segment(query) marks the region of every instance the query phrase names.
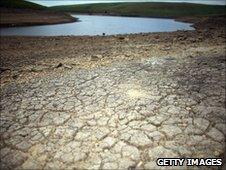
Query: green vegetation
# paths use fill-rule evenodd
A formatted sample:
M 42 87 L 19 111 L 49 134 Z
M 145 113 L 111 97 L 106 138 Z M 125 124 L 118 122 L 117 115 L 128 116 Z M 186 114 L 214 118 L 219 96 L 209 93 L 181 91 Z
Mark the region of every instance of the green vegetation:
M 159 17 L 174 17 L 183 16 L 206 15 L 225 15 L 225 11 L 226 7 L 225 6 L 213 5 L 203 5 L 199 4 L 183 3 L 162 3 L 149 2 L 145 3 L 109 3 L 89 4 L 77 5 L 59 6 L 51 7 L 50 9 L 54 10 L 67 12 L 82 13 L 88 13 L 92 14 L 94 13 L 110 15 L 134 16 Z
M 9 8 L 25 9 L 35 9 L 39 10 L 41 9 L 45 9 L 48 8 L 34 3 L 22 0 L 0 0 L 0 7 Z
M 134 3 L 109 3 L 89 4 L 75 5 L 61 6 L 57 6 L 48 8 L 34 3 L 23 0 L 0 0 L 0 7 L 26 9 L 50 9 L 54 11 L 72 12 L 76 13 L 97 14 L 113 15 L 132 16 L 158 17 L 176 17 L 180 16 L 209 15 L 225 15 L 226 11 L 226 6 L 212 5 L 206 5 L 186 3 L 164 3 L 156 2 Z

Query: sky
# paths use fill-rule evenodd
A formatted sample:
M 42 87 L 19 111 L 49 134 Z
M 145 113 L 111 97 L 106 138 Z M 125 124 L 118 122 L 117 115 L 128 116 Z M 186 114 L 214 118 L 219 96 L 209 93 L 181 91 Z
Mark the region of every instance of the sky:
M 45 6 L 49 6 L 66 5 L 79 4 L 96 3 L 102 3 L 119 2 L 189 2 L 194 3 L 209 4 L 222 5 L 226 5 L 226 0 L 26 0 L 29 1 L 40 4 Z

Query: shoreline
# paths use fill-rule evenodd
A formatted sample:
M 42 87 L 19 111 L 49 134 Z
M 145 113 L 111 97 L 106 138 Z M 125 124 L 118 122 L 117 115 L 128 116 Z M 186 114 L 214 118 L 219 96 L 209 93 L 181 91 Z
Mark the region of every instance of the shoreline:
M 217 15 L 219 14 L 213 15 L 203 15 L 197 16 L 199 15 L 195 16 L 188 16 L 176 17 L 178 16 L 172 17 L 149 16 L 135 15 L 122 15 L 112 14 L 96 13 L 91 14 L 87 13 L 70 13 L 70 12 L 67 14 L 74 15 L 82 15 L 99 16 L 110 16 L 115 17 L 113 16 L 118 17 L 128 17 L 145 18 L 149 18 L 166 19 L 172 19 L 179 22 L 183 22 L 186 23 L 191 24 L 191 28 L 192 26 L 195 30 L 187 30 L 190 31 L 194 31 L 196 30 L 196 25 L 195 25 L 200 19 L 201 18 L 208 18 L 221 17 L 225 17 L 226 19 L 226 15 Z M 145 33 L 139 33 L 142 34 L 147 34 Z M 128 34 L 122 34 L 125 35 L 130 35 Z M 148 34 L 152 33 L 150 32 L 151 33 L 146 33 Z M 79 22 L 79 17 L 78 20 Z M 185 31 L 187 31 L 186 29 Z
M 55 46 L 53 41 L 57 41 L 56 44 L 61 44 L 64 40 L 69 42 L 74 41 L 79 44 L 85 42 L 89 47 L 84 46 L 83 49 L 90 48 L 95 48 L 91 46 L 93 41 L 96 41 L 105 47 L 107 46 L 101 42 L 108 41 L 113 41 L 109 45 L 114 47 L 114 42 L 121 43 L 125 43 L 131 40 L 136 40 L 141 43 L 144 43 L 140 40 L 144 39 L 146 41 L 152 41 L 154 44 L 159 42 L 161 46 L 162 43 L 170 44 L 168 43 L 177 43 L 176 39 L 180 39 L 177 41 L 185 43 L 189 38 L 189 43 L 193 41 L 197 42 L 205 40 L 206 41 L 210 41 L 212 36 L 223 36 L 224 33 L 223 28 L 225 28 L 224 21 L 226 17 L 213 17 L 195 18 L 186 18 L 186 21 L 193 21 L 195 30 L 191 30 L 185 31 L 181 30 L 172 32 L 163 32 L 147 33 L 129 34 L 113 35 L 109 35 L 101 36 L 103 35 L 91 36 L 76 36 L 72 35 L 66 36 L 1 36 L 1 40 L 6 43 L 6 47 L 2 49 L 10 48 L 10 44 L 14 42 L 19 45 L 18 49 L 25 41 L 29 48 L 23 52 L 27 53 L 29 51 L 30 45 L 33 49 L 33 44 L 28 41 L 31 41 L 38 45 L 38 53 L 44 54 L 43 50 L 49 51 L 45 48 L 41 50 L 39 50 L 43 48 L 41 44 L 42 40 L 47 43 L 48 41 L 50 45 L 53 49 L 58 49 L 58 45 Z M 0 67 L 9 67 L 8 62 L 7 55 L 5 56 L 3 54 L 2 62 Z M 46 53 L 45 55 L 38 57 L 37 60 L 41 59 L 46 58 Z M 9 62 L 16 66 L 17 66 L 17 62 L 13 64 L 13 59 Z M 25 58 L 20 58 L 23 56 L 17 55 L 22 61 Z M 80 44 L 82 45 L 77 45 L 79 49 L 84 45 Z M 79 51 L 79 55 L 85 52 L 83 51 Z M 63 52 L 61 50 L 57 56 Z M 66 45 L 62 44 L 63 48 Z M 69 48 L 72 48 L 70 43 Z M 30 58 L 34 55 L 28 56 Z M 65 57 L 69 55 L 68 53 Z M 147 39 L 149 36 L 149 40 Z M 7 50 L 5 53 L 7 54 Z M 31 64 L 33 63 L 27 62 Z
M 66 12 L 66 13 L 74 15 L 78 14 L 79 15 L 89 15 L 93 16 L 91 15 L 96 16 L 109 16 L 124 17 L 136 17 L 141 18 L 139 17 L 146 18 L 155 18 L 170 19 L 176 19 L 180 18 L 195 17 L 193 18 L 202 17 L 213 17 L 222 16 L 226 16 L 226 15 L 213 14 L 211 15 L 203 15 L 187 16 L 175 16 L 169 17 L 157 16 L 153 16 L 137 15 L 127 15 L 117 14 L 111 13 L 113 14 L 105 13 L 80 13 Z
M 54 11 L 45 10 L 41 10 L 21 9 L 14 9 L 4 8 L 0 8 L 1 10 L 0 14 L 1 14 L 0 28 L 8 28 L 15 27 L 30 26 L 47 25 L 51 25 L 69 23 L 76 22 L 77 20 L 77 18 L 73 17 L 67 13 Z
M 63 24 L 77 22 L 78 20 L 79 19 L 75 18 L 70 21 L 63 21 L 52 23 L 43 22 L 35 23 L 30 22 L 32 23 L 27 23 L 11 24 L 2 24 L 1 23 L 0 28 L 9 28 L 18 27 L 22 27 L 37 26 L 52 25 Z
M 0 24 L 0 28 L 20 27 L 27 26 L 33 26 L 50 25 L 63 24 L 67 23 L 80 22 L 79 19 L 79 18 L 71 16 L 74 15 L 82 15 L 97 16 L 101 16 L 118 17 L 127 17 L 144 18 L 148 18 L 165 19 L 172 19 L 179 22 L 185 22 L 183 23 L 194 24 L 190 22 L 186 22 L 186 20 L 182 20 L 187 17 L 166 17 L 150 16 L 132 15 L 125 15 L 109 14 L 95 13 L 91 14 L 87 13 L 66 13 L 68 14 L 73 18 L 69 21 L 61 21 L 54 23 L 43 22 L 35 23 L 23 23 L 15 24 L 11 23 L 7 24 Z M 202 16 L 195 16 L 198 17 L 204 17 Z M 218 16 L 220 15 L 215 15 Z M 208 15 L 207 17 L 209 17 Z
M 71 17 L 70 20 L 65 21 L 49 22 L 44 22 L 46 21 L 36 23 L 32 22 L 28 23 L 14 23 L 0 24 L 0 28 L 20 27 L 27 26 L 33 26 L 52 25 L 63 24 L 68 23 L 79 22 L 79 18 L 74 17 L 71 15 L 84 15 L 97 16 L 101 16 L 124 17 L 128 17 L 145 18 L 149 18 L 166 19 L 172 19 L 179 22 L 183 22 L 185 23 L 192 24 L 191 26 L 195 28 L 195 23 L 193 22 L 197 21 L 197 18 L 210 17 L 226 17 L 226 15 L 220 15 L 216 14 L 210 15 L 205 15 L 187 16 L 181 16 L 183 17 L 178 16 L 170 17 L 156 16 L 152 16 L 134 15 L 124 15 L 112 13 L 113 14 L 107 13 L 78 13 L 68 12 L 60 13 L 56 11 L 43 11 L 46 12 L 61 14 L 65 15 L 65 14 Z M 127 35 L 126 33 L 125 35 Z
M 187 18 L 181 17 L 180 19 L 166 18 L 162 18 L 163 19 L 170 19 L 174 20 L 178 22 L 182 22 L 190 24 L 191 27 L 195 29 L 193 30 L 182 30 L 172 31 L 154 32 L 145 32 L 133 33 L 119 34 L 107 35 L 109 34 L 103 35 L 68 35 L 60 35 L 46 36 L 42 36 L 24 35 L 3 35 L 0 37 L 116 37 L 125 36 L 138 35 L 136 36 L 143 35 L 141 36 L 146 35 L 153 34 L 158 33 L 156 34 L 163 33 L 170 33 L 179 32 L 196 31 L 196 28 L 194 26 L 194 22 L 190 22 L 185 19 Z M 90 15 L 88 14 L 76 14 L 70 13 L 70 14 L 75 20 L 71 22 L 66 22 L 64 23 L 81 22 L 78 17 L 74 17 L 71 15 Z M 32 25 L 26 25 L 14 26 L 16 27 L 20 27 L 27 26 L 25 27 L 34 26 L 39 26 L 40 24 L 39 25 L 35 25 L 31 24 Z M 47 24 L 44 23 L 40 25 L 54 25 L 63 24 L 65 23 Z M 135 17 L 138 18 L 155 18 L 153 17 L 144 17 L 140 16 L 142 17 Z M 107 16 L 111 17 L 108 15 L 92 15 L 95 16 Z M 127 16 L 114 16 L 117 17 L 129 17 Z M 7 28 L 7 27 L 1 27 L 3 28 Z M 162 19 L 160 18 L 158 18 L 158 19 Z M 129 16 L 132 17 L 134 16 Z

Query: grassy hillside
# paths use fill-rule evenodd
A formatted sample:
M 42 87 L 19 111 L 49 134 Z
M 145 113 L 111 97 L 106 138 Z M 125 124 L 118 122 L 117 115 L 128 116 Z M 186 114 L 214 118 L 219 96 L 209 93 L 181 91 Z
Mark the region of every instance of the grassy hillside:
M 46 7 L 30 2 L 22 0 L 0 0 L 0 7 L 9 8 L 24 9 L 46 9 Z
M 174 17 L 181 16 L 202 15 L 219 15 L 225 14 L 225 6 L 213 5 L 203 5 L 199 4 L 183 3 L 162 3 L 148 2 L 146 3 L 110 3 L 88 4 L 79 5 L 57 6 L 49 8 L 53 10 L 62 11 L 80 13 L 99 13 L 113 15 L 138 16 L 159 17 Z
M 35 25 L 57 24 L 62 23 L 66 23 L 75 22 L 76 20 L 75 18 L 70 15 L 63 12 L 59 12 L 48 10 L 48 8 L 37 4 L 22 0 L 0 0 L 0 27 L 7 27 Z

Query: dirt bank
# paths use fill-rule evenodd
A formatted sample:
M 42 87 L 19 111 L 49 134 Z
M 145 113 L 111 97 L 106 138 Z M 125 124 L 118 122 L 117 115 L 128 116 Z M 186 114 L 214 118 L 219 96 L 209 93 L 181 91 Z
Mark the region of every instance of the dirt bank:
M 74 22 L 77 20 L 69 15 L 69 14 L 57 12 L 54 12 L 46 10 L 41 10 L 21 9 L 14 9 L 0 8 L 0 13 L 1 17 L 0 22 L 0 27 L 9 27 L 20 26 L 39 25 L 43 25 L 54 24 L 65 23 Z

